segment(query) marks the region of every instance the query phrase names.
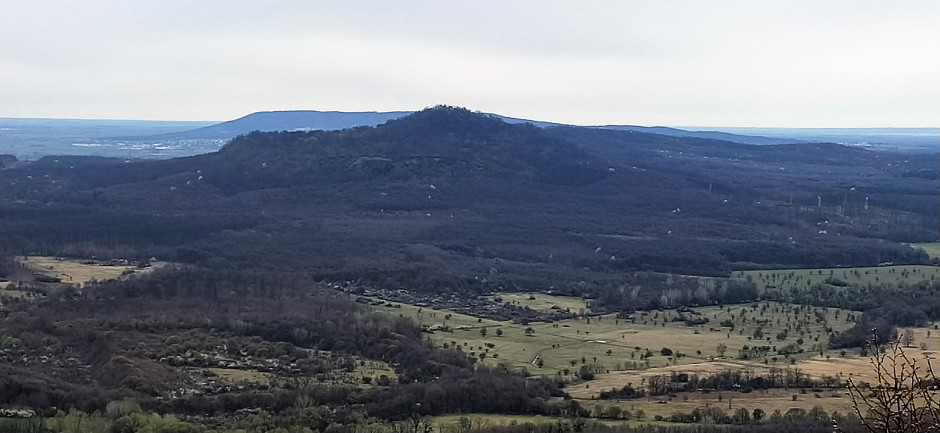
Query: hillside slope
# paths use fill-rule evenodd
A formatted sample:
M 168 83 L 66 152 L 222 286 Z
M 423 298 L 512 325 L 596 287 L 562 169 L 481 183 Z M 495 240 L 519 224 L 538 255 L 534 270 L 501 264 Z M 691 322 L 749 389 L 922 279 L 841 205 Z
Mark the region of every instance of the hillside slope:
M 299 110 L 290 111 L 271 111 L 251 113 L 240 118 L 192 130 L 149 136 L 148 139 L 226 139 L 256 131 L 285 131 L 338 130 L 364 126 L 378 126 L 390 120 L 398 119 L 413 113 L 409 111 L 371 112 L 354 112 Z M 594 128 L 649 133 L 672 136 L 722 140 L 745 144 L 763 145 L 806 142 L 802 140 L 735 134 L 716 131 L 698 131 L 664 127 L 648 127 L 624 125 L 603 125 Z M 493 114 L 492 116 L 510 124 L 531 124 L 541 128 L 571 126 L 562 124 L 503 116 Z
M 133 162 L 78 158 L 47 158 L 27 166 L 3 171 L 3 254 L 44 253 L 107 257 L 150 256 L 220 268 L 290 270 L 318 280 L 361 281 L 379 287 L 478 293 L 504 286 L 595 294 L 618 289 L 640 271 L 727 276 L 732 269 L 877 265 L 882 262 L 927 263 L 929 257 L 900 243 L 937 239 L 939 172 L 933 156 L 897 155 L 828 144 L 753 146 L 718 141 L 589 128 L 546 128 L 507 124 L 494 117 L 448 107 L 437 107 L 377 126 L 330 132 L 312 131 L 253 133 L 236 138 L 219 152 L 173 160 Z

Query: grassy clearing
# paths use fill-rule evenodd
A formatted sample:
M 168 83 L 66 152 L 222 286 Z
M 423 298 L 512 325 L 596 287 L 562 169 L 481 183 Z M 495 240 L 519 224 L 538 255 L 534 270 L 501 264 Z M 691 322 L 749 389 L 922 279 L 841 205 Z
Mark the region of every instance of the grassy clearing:
M 681 424 L 653 421 L 657 415 L 667 418 L 677 412 L 689 413 L 697 408 L 717 407 L 730 414 L 741 407 L 751 412 L 758 407 L 769 415 L 778 410 L 784 413 L 792 408 L 800 408 L 808 411 L 815 406 L 822 406 L 828 411 L 836 410 L 843 413 L 850 413 L 852 409 L 851 400 L 845 390 L 823 390 L 816 392 L 809 390 L 802 391 L 798 389 L 779 389 L 777 390 L 757 391 L 747 394 L 732 392 L 694 393 L 681 393 L 673 399 L 662 395 L 662 399 L 614 400 L 579 400 L 583 407 L 591 411 L 595 417 L 604 416 L 613 405 L 619 407 L 621 411 L 629 413 L 630 420 L 602 418 L 587 419 L 587 424 L 594 423 L 610 426 L 639 425 L 681 426 Z M 465 431 L 461 426 L 469 425 L 473 428 L 497 427 L 518 424 L 540 424 L 571 423 L 573 418 L 532 415 L 454 414 L 431 417 L 432 424 L 441 432 L 454 432 Z M 639 411 L 644 414 L 640 421 L 632 417 Z
M 911 244 L 910 246 L 914 248 L 919 248 L 925 251 L 930 257 L 935 258 L 940 258 L 940 242 L 935 242 L 933 243 L 925 243 Z
M 876 377 L 868 357 L 849 356 L 845 358 L 835 357 L 829 360 L 816 359 L 800 364 L 800 369 L 811 376 L 820 377 L 827 375 L 845 378 L 852 377 L 859 381 L 876 382 Z M 932 324 L 926 327 L 911 328 L 914 337 L 913 344 L 904 348 L 905 353 L 912 359 L 917 360 L 936 359 L 936 355 L 940 350 L 940 332 Z M 902 336 L 907 328 L 899 328 L 898 332 Z
M 151 267 L 139 269 L 135 266 L 127 265 L 105 266 L 98 264 L 90 264 L 82 263 L 76 260 L 58 258 L 46 256 L 17 257 L 18 262 L 28 267 L 35 273 L 41 274 L 49 277 L 60 278 L 62 283 L 71 284 L 84 284 L 94 280 L 101 281 L 121 278 L 134 273 L 146 273 L 160 267 L 164 263 L 153 263 Z
M 565 390 L 587 408 L 605 413 L 611 405 L 633 413 L 637 410 L 645 411 L 644 425 L 659 415 L 667 418 L 676 412 L 691 412 L 694 408 L 719 407 L 729 413 L 742 407 L 750 411 L 759 408 L 770 414 L 777 410 L 784 412 L 792 408 L 812 409 L 815 405 L 845 413 L 851 410 L 851 400 L 842 389 L 775 389 L 744 394 L 736 392 L 680 393 L 674 397 L 662 396 L 631 400 L 596 400 L 600 392 L 631 384 L 639 388 L 653 375 L 669 374 L 673 371 L 704 376 L 728 370 L 751 369 L 760 374 L 771 368 L 795 367 L 815 379 L 830 376 L 872 382 L 874 374 L 868 358 L 861 357 L 857 348 L 845 351 L 828 350 L 828 328 L 838 333 L 855 325 L 849 318 L 853 311 L 831 308 L 820 308 L 773 302 L 695 308 L 699 315 L 683 313 L 686 317 L 707 318 L 708 324 L 689 327 L 682 321 L 673 321 L 681 314 L 674 310 L 635 313 L 633 320 L 618 319 L 612 315 L 524 325 L 493 321 L 441 310 L 430 310 L 408 305 L 375 307 L 377 311 L 412 317 L 426 325 L 448 324 L 452 332 L 433 332 L 429 337 L 438 345 L 456 346 L 475 357 L 485 354 L 481 362 L 485 365 L 502 365 L 538 376 L 561 376 L 572 381 Z M 935 355 L 940 349 L 940 331 L 931 326 L 914 329 L 914 345 L 906 350 L 917 358 Z M 556 422 L 556 418 L 535 416 L 482 416 L 489 425 Z M 459 431 L 461 416 L 474 423 L 472 415 L 451 415 L 434 418 L 439 431 Z M 741 359 L 739 350 L 746 346 L 770 346 L 771 351 L 757 358 Z M 582 365 L 594 368 L 597 373 L 594 380 L 582 381 L 575 376 Z M 797 352 L 781 356 L 776 351 L 788 346 Z M 597 419 L 604 423 L 639 422 Z M 726 347 L 725 357 L 719 356 L 719 344 Z M 661 354 L 664 347 L 672 350 L 673 356 Z M 640 359 L 648 350 L 653 354 L 647 359 Z M 502 336 L 496 335 L 496 329 L 502 329 Z M 676 359 L 676 351 L 685 355 Z
M 784 412 L 792 408 L 810 409 L 817 406 L 846 413 L 851 410 L 851 400 L 843 389 L 776 389 L 749 393 L 727 392 L 693 392 L 631 400 L 596 400 L 601 391 L 620 388 L 628 384 L 641 387 L 651 376 L 680 372 L 705 376 L 728 370 L 751 369 L 760 374 L 771 368 L 793 367 L 816 379 L 828 376 L 872 382 L 875 377 L 869 360 L 854 349 L 845 351 L 828 350 L 828 328 L 838 333 L 855 325 L 848 319 L 852 311 L 832 308 L 819 308 L 772 302 L 696 308 L 698 315 L 684 313 L 687 317 L 708 318 L 708 324 L 689 327 L 676 319 L 680 313 L 674 310 L 636 313 L 633 320 L 618 319 L 612 315 L 524 325 L 493 321 L 441 310 L 429 310 L 407 305 L 396 307 L 375 307 L 379 311 L 414 318 L 427 325 L 447 323 L 453 332 L 435 332 L 429 335 L 437 345 L 456 346 L 475 357 L 484 354 L 483 365 L 502 365 L 518 370 L 524 369 L 536 376 L 561 376 L 572 381 L 565 390 L 583 405 L 596 413 L 605 413 L 611 405 L 634 414 L 639 409 L 645 413 L 645 421 L 595 420 L 604 423 L 648 423 L 658 415 L 668 417 L 677 412 L 691 412 L 694 408 L 719 407 L 729 413 L 739 408 L 764 410 L 768 415 L 777 410 Z M 940 349 L 940 331 L 931 326 L 914 329 L 914 344 L 906 351 L 917 358 L 935 355 Z M 557 422 L 554 417 L 481 415 L 489 426 L 510 424 Z M 461 416 L 474 423 L 474 415 L 450 415 L 434 418 L 439 431 L 459 431 Z M 739 359 L 739 350 L 745 346 L 770 346 L 772 351 L 758 358 Z M 583 364 L 598 371 L 593 381 L 582 381 L 575 376 Z M 787 356 L 777 354 L 776 350 L 789 346 L 804 350 Z M 727 347 L 724 358 L 717 355 L 719 344 Z M 661 351 L 665 346 L 673 351 L 673 356 L 664 356 Z M 639 359 L 648 349 L 653 354 L 647 360 Z M 502 335 L 497 337 L 495 329 L 502 329 Z M 676 359 L 676 351 L 686 355 Z M 485 337 L 479 330 L 487 328 Z
M 422 326 L 447 326 L 453 329 L 475 329 L 479 333 L 479 328 L 484 327 L 492 328 L 491 330 L 501 326 L 510 326 L 505 323 L 488 319 L 479 319 L 473 316 L 458 313 L 447 310 L 436 310 L 429 307 L 420 307 L 408 304 L 396 303 L 392 303 L 393 306 L 381 305 L 371 307 L 374 311 L 387 314 L 398 315 L 405 317 L 409 317 Z
M 725 361 L 751 365 L 763 365 L 764 358 L 745 361 L 734 361 L 743 346 L 768 345 L 774 352 L 766 356 L 768 366 L 788 366 L 792 357 L 797 362 L 819 356 L 819 352 L 834 357 L 834 353 L 825 349 L 828 343 L 827 326 L 837 333 L 854 325 L 847 319 L 849 312 L 844 310 L 803 307 L 771 302 L 756 304 L 698 308 L 699 316 L 710 320 L 706 325 L 688 326 L 682 321 L 674 321 L 680 314 L 673 310 L 635 314 L 635 321 L 619 319 L 612 315 L 564 320 L 556 323 L 534 323 L 528 326 L 477 318 L 441 310 L 437 311 L 402 304 L 399 308 L 373 307 L 378 311 L 410 317 L 425 325 L 448 325 L 451 332 L 438 331 L 431 334 L 432 340 L 440 346 L 455 347 L 478 358 L 483 354 L 482 363 L 488 365 L 502 364 L 517 370 L 525 369 L 535 375 L 576 374 L 582 365 L 588 365 L 601 374 L 621 370 L 644 370 L 672 365 L 686 365 L 712 361 L 719 357 L 718 345 L 726 346 Z M 788 356 L 777 355 L 775 351 L 789 345 L 804 352 Z M 662 348 L 671 350 L 673 355 L 662 355 Z M 643 360 L 647 350 L 653 355 Z M 676 359 L 675 351 L 684 355 Z M 722 326 L 722 321 L 735 327 Z M 480 331 L 486 327 L 486 336 Z
M 7 298 L 26 299 L 31 296 L 35 296 L 35 293 L 28 290 L 21 290 L 15 287 L 11 281 L 2 281 L 0 284 L 0 305 L 3 305 L 2 299 Z
M 208 370 L 217 376 L 223 382 L 233 385 L 247 384 L 251 383 L 256 384 L 269 384 L 271 378 L 269 374 L 251 370 L 247 370 L 224 368 L 208 368 Z
M 361 387 L 371 387 L 378 386 L 382 376 L 386 376 L 389 383 L 397 383 L 398 377 L 389 365 L 380 361 L 362 360 L 357 361 L 355 371 L 351 373 L 333 371 L 334 375 L 339 374 L 343 377 L 347 384 L 355 385 Z
M 334 370 L 308 379 L 315 379 L 319 382 L 327 383 L 333 385 L 347 385 L 357 387 L 372 387 L 377 386 L 383 381 L 380 377 L 385 376 L 388 383 L 396 383 L 398 379 L 393 369 L 386 363 L 380 361 L 356 359 L 354 371 L 340 369 Z M 246 369 L 230 368 L 208 368 L 220 381 L 232 385 L 242 385 L 249 384 L 270 385 L 272 380 L 284 378 L 275 374 Z
M 540 293 L 513 293 L 505 292 L 503 293 L 498 293 L 492 297 L 502 299 L 502 303 L 508 303 L 529 308 L 537 311 L 550 312 L 557 309 L 566 310 L 575 313 L 590 312 L 589 308 L 586 302 L 580 298 L 549 295 Z
M 11 285 L 9 282 L 0 283 L 0 297 L 4 297 L 23 298 L 27 297 L 30 292 L 21 290 L 7 288 Z
M 475 429 L 480 429 L 505 426 L 527 424 L 541 425 L 545 424 L 570 423 L 575 420 L 573 418 L 535 415 L 513 415 L 491 414 L 449 414 L 430 418 L 431 424 L 435 426 L 436 430 L 443 433 L 467 431 L 462 427 L 468 425 Z M 664 423 L 645 420 L 641 421 L 631 420 L 595 419 L 587 420 L 585 429 L 589 429 L 590 424 L 595 423 L 610 426 L 635 425 L 668 425 Z
M 757 284 L 759 290 L 764 291 L 769 288 L 778 290 L 805 289 L 813 285 L 825 283 L 827 279 L 838 280 L 853 285 L 868 286 L 866 285 L 898 284 L 902 283 L 911 284 L 926 280 L 933 281 L 940 277 L 940 267 L 921 265 L 910 265 L 906 266 L 894 266 L 846 268 L 807 269 L 785 270 L 764 270 L 742 271 L 735 272 L 733 276 L 738 278 L 749 279 Z
M 598 375 L 595 380 L 575 383 L 569 386 L 566 390 L 573 398 L 582 399 L 596 399 L 600 392 L 615 389 L 619 389 L 629 384 L 636 388 L 640 388 L 650 377 L 658 375 L 668 375 L 673 372 L 680 372 L 702 376 L 706 376 L 719 373 L 728 370 L 739 370 L 749 366 L 731 362 L 714 361 L 716 362 L 704 362 L 638 370 L 613 371 L 608 374 Z
M 759 373 L 773 366 L 780 368 L 779 364 L 766 364 L 737 360 L 696 363 L 634 371 L 615 371 L 608 374 L 598 375 L 594 381 L 571 384 L 567 390 L 572 397 L 584 399 L 594 399 L 601 391 L 621 388 L 630 383 L 635 387 L 647 381 L 651 376 L 670 373 L 674 371 L 702 376 L 710 375 L 726 370 L 736 370 L 747 368 Z M 827 351 L 828 358 L 816 356 L 800 360 L 793 366 L 809 376 L 818 379 L 828 376 L 836 377 L 842 380 L 852 378 L 857 381 L 873 382 L 877 380 L 869 358 L 860 356 L 858 349 L 846 350 L 846 357 L 831 351 Z M 940 339 L 936 338 L 938 331 L 932 325 L 920 328 L 912 328 L 914 339 L 913 345 L 905 348 L 905 352 L 913 359 L 923 360 L 934 357 L 940 349 Z
M 678 411 L 688 413 L 697 408 L 717 407 L 729 414 L 742 407 L 750 412 L 759 407 L 769 415 L 778 410 L 784 413 L 791 408 L 800 408 L 808 411 L 815 406 L 820 406 L 829 411 L 837 410 L 842 413 L 850 413 L 852 409 L 852 402 L 846 390 L 834 389 L 825 389 L 818 391 L 794 389 L 777 389 L 751 392 L 746 394 L 730 391 L 703 393 L 698 392 L 680 393 L 673 398 L 663 396 L 633 400 L 581 400 L 582 405 L 596 413 L 612 406 L 618 406 L 633 413 L 641 409 L 648 419 L 653 419 L 658 415 L 667 418 Z
M 466 431 L 466 429 L 461 427 L 469 426 L 475 429 L 530 423 L 533 424 L 543 424 L 554 423 L 558 421 L 570 421 L 563 418 L 537 415 L 514 415 L 492 414 L 449 414 L 430 418 L 431 423 L 436 427 L 436 431 L 444 432 L 447 431 Z

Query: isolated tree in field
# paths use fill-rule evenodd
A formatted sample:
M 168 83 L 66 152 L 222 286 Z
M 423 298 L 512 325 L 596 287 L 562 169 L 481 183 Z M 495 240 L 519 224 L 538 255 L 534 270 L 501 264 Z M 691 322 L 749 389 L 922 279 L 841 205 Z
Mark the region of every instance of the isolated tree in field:
M 486 327 L 482 327 L 480 330 L 481 337 L 485 338 L 487 334 L 487 329 Z
M 584 380 L 592 380 L 595 378 L 595 374 L 593 370 L 593 369 L 586 365 L 582 365 L 579 371 L 579 376 Z
M 913 347 L 915 339 L 914 338 L 914 333 L 912 329 L 906 329 L 903 334 L 902 341 L 905 347 Z
M 719 357 L 724 357 L 727 350 L 727 345 L 723 343 L 719 343 L 716 348 L 717 354 L 718 352 Z
M 503 334 L 503 330 L 501 328 L 497 328 L 496 333 L 497 336 L 502 336 Z
M 525 329 L 525 334 L 526 336 L 530 336 L 534 334 L 535 330 L 530 326 Z
M 747 409 L 743 408 L 738 408 L 734 413 L 732 417 L 732 422 L 736 424 L 745 424 L 750 422 L 751 418 L 750 414 Z
M 850 377 L 848 386 L 854 409 L 866 430 L 873 433 L 878 432 L 932 433 L 940 432 L 940 396 L 936 389 L 940 382 L 930 362 L 926 362 L 926 367 L 906 354 L 901 341 L 894 341 L 881 354 L 876 333 L 868 344 L 871 362 L 876 374 L 875 384 L 855 383 Z M 837 431 L 841 431 L 837 425 Z
M 764 419 L 766 415 L 766 414 L 763 410 L 759 408 L 755 408 L 752 413 L 752 418 L 753 420 L 758 422 Z

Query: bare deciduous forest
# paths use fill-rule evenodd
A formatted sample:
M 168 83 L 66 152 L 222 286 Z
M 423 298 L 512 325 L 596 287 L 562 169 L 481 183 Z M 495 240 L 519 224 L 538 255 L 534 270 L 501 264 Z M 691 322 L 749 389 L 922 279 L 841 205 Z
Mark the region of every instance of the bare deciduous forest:
M 801 362 L 850 356 L 860 360 L 892 347 L 867 346 L 873 328 L 888 342 L 914 329 L 930 338 L 940 316 L 940 281 L 923 271 L 940 261 L 910 243 L 933 243 L 940 237 L 940 172 L 936 154 L 893 154 L 831 144 L 744 145 L 714 140 L 588 128 L 517 125 L 459 108 L 438 106 L 381 125 L 328 132 L 255 132 L 237 137 L 216 153 L 158 161 L 59 156 L 2 168 L 0 259 L 0 432 L 432 432 L 726 432 L 833 431 L 866 431 L 868 414 L 830 403 L 851 392 L 864 400 L 876 386 L 800 373 Z M 543 374 L 538 352 L 518 356 L 529 365 L 519 369 L 492 357 L 504 329 L 534 341 L 547 328 L 588 325 L 592 320 L 624 326 L 622 346 L 629 347 L 627 335 L 675 325 L 695 340 L 701 332 L 746 338 L 748 346 L 682 353 L 667 347 L 638 347 L 616 364 L 642 365 L 648 357 L 667 363 L 754 362 L 758 373 L 659 373 L 617 388 L 599 389 L 615 361 L 572 359 L 568 373 Z M 119 278 L 79 282 L 29 265 L 39 255 L 98 266 L 127 266 Z M 578 299 L 584 311 L 556 307 L 547 311 L 493 299 L 501 293 L 534 293 Z M 777 392 L 783 410 L 731 405 L 752 396 Z M 908 381 L 917 398 L 936 398 L 936 378 Z M 936 431 L 936 410 L 918 418 L 919 431 Z M 862 266 L 885 271 L 865 279 L 842 273 Z M 416 311 L 443 322 L 433 328 L 405 312 Z M 708 393 L 722 400 L 673 409 Z M 817 280 L 783 273 L 808 268 L 820 271 Z M 497 426 L 476 417 L 519 416 Z M 455 313 L 468 322 L 461 329 L 446 322 Z M 784 306 L 762 318 L 771 301 Z M 579 343 L 607 344 L 584 334 Z

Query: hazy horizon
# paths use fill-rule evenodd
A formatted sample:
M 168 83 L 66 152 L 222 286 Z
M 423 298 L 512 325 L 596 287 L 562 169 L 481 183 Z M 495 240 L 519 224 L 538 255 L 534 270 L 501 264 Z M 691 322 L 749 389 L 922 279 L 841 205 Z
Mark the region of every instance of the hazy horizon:
M 590 127 L 599 126 L 633 126 L 655 128 L 659 127 L 689 130 L 701 130 L 709 128 L 725 130 L 748 130 L 771 129 L 804 130 L 868 130 L 891 129 L 939 129 L 940 125 L 935 126 L 927 125 L 869 126 L 779 126 L 751 125 L 747 126 L 733 125 L 692 125 L 670 124 L 641 124 L 624 122 L 618 123 L 592 124 L 579 124 L 562 121 L 551 121 L 535 118 L 526 118 L 498 113 L 487 113 L 526 120 L 563 124 L 565 125 Z M 348 113 L 418 111 L 431 106 L 415 110 L 369 110 L 345 111 L 324 109 L 320 110 L 297 109 L 293 110 L 270 110 L 256 111 L 232 118 L 222 119 L 158 119 L 136 118 L 52 117 L 32 117 L 0 116 L 0 123 L 4 119 L 66 121 L 97 121 L 120 122 L 155 122 L 178 123 L 205 123 L 210 124 L 221 123 L 239 119 L 254 113 L 265 112 L 313 111 L 326 112 L 341 112 Z
M 578 125 L 733 125 L 737 127 L 918 127 L 935 123 L 940 103 L 940 58 L 928 54 L 940 51 L 940 2 L 905 2 L 719 1 L 609 2 L 480 2 L 463 4 L 411 1 L 392 4 L 234 1 L 74 3 L 51 0 L 24 2 L 0 0 L 0 55 L 4 60 L 0 73 L 0 116 L 14 118 L 154 119 L 176 121 L 237 118 L 252 112 L 277 110 L 412 111 L 443 103 L 512 117 Z
M 725 130 L 752 130 L 769 129 L 804 130 L 873 130 L 896 129 L 900 130 L 923 129 L 940 129 L 940 125 L 936 126 L 926 125 L 900 126 L 863 126 L 857 127 L 835 126 L 814 126 L 810 127 L 792 126 L 764 126 L 760 125 L 748 126 L 726 125 L 694 125 L 658 124 L 615 123 L 605 124 L 578 124 L 561 121 L 551 121 L 555 123 L 576 126 L 633 126 L 654 128 L 659 127 L 689 130 L 701 130 L 709 128 Z M 353 113 L 380 112 L 398 112 L 419 111 L 421 110 L 390 110 L 384 111 L 371 110 L 351 111 L 329 110 L 314 110 L 298 109 L 296 110 L 268 110 L 251 112 L 244 115 L 229 119 L 164 119 L 120 118 L 77 118 L 55 117 L 28 117 L 0 116 L 0 123 L 5 119 L 15 120 L 81 121 L 124 122 L 155 122 L 178 123 L 198 123 L 213 124 L 226 122 L 239 119 L 248 115 L 263 112 L 275 112 L 308 111 Z M 550 122 L 543 119 L 509 116 L 502 113 L 487 113 L 526 120 L 542 122 Z

